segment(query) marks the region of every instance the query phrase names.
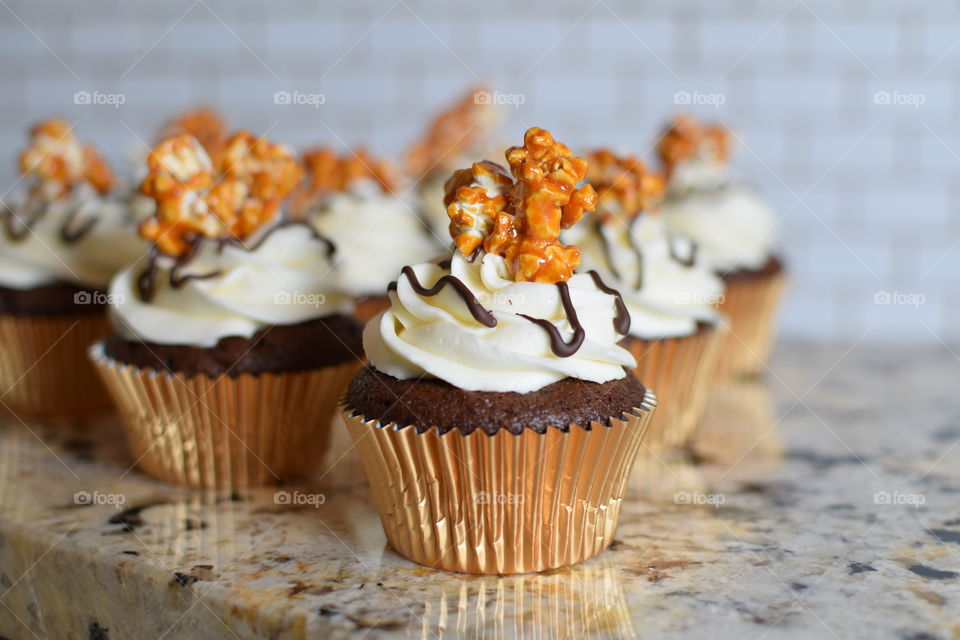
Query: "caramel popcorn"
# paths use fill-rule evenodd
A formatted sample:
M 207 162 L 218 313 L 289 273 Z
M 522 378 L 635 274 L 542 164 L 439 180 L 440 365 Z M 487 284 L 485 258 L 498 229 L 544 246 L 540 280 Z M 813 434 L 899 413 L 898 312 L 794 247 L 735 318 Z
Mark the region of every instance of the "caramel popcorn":
M 68 196 L 75 186 L 85 182 L 102 195 L 110 191 L 114 182 L 113 172 L 92 146 L 81 146 L 77 141 L 68 122 L 58 119 L 49 119 L 31 129 L 31 144 L 20 154 L 20 170 L 23 175 L 35 177 L 36 182 L 31 191 L 31 195 L 43 199 L 58 199 Z
M 185 133 L 162 141 L 148 157 L 149 174 L 141 185 L 141 191 L 157 201 L 157 213 L 141 224 L 140 234 L 154 242 L 159 250 L 170 255 L 181 255 L 188 249 L 193 239 L 199 236 L 245 238 L 276 217 L 282 203 L 302 177 L 302 168 L 286 147 L 255 138 L 249 132 L 241 132 L 234 135 L 225 145 L 219 166 L 212 160 L 197 139 Z
M 476 163 L 472 169 L 458 172 L 447 182 L 446 202 L 451 220 L 451 233 L 459 250 L 467 256 L 482 245 L 485 252 L 503 256 L 514 280 L 553 283 L 568 280 L 579 263 L 581 251 L 576 246 L 563 246 L 559 240 L 560 231 L 578 222 L 585 212 L 594 211 L 598 196 L 590 184 L 577 188 L 587 173 L 587 161 L 573 156 L 567 147 L 553 138 L 549 131 L 532 127 L 526 132 L 523 147 L 510 147 L 506 156 L 514 182 L 503 167 L 492 162 Z
M 730 146 L 729 132 L 722 125 L 707 125 L 698 123 L 688 115 L 677 116 L 661 138 L 658 144 L 658 151 L 668 178 L 677 164 L 685 160 L 699 156 L 721 164 L 729 160 Z
M 412 146 L 405 155 L 405 163 L 408 174 L 419 179 L 436 170 L 442 170 L 466 151 L 476 146 L 477 142 L 486 132 L 493 117 L 493 108 L 488 101 L 478 99 L 478 96 L 490 93 L 484 87 L 476 87 L 465 95 L 455 104 L 438 115 L 431 123 L 422 141 Z
M 226 144 L 228 132 L 226 122 L 222 115 L 214 109 L 207 107 L 201 107 L 186 111 L 164 125 L 161 131 L 160 140 L 182 134 L 188 134 L 197 139 L 214 162 L 219 162 L 219 158 Z
M 301 159 L 307 173 L 306 183 L 295 194 L 292 208 L 296 215 L 302 215 L 311 207 L 328 195 L 347 191 L 357 184 L 366 181 L 375 182 L 384 193 L 394 193 L 397 187 L 398 181 L 394 168 L 388 161 L 379 159 L 363 149 L 338 156 L 334 150 L 327 148 L 315 148 L 304 152 Z
M 586 155 L 588 164 L 587 180 L 598 192 L 598 214 L 605 220 L 613 216 L 621 216 L 628 220 L 642 212 L 656 208 L 663 196 L 665 188 L 665 181 L 661 175 L 650 172 L 637 156 L 630 155 L 621 157 L 606 149 L 600 149 Z

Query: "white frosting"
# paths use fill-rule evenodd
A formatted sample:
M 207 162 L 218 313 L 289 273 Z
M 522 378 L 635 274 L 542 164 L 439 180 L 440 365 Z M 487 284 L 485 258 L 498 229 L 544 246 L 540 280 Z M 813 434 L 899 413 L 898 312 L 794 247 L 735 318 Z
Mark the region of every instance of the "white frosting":
M 105 289 L 113 276 L 121 269 L 136 261 L 147 252 L 148 244 L 136 234 L 135 223 L 126 204 L 120 200 L 100 197 L 91 188 L 81 186 L 69 197 L 46 204 L 25 199 L 8 203 L 14 214 L 13 222 L 16 229 L 31 218 L 32 207 L 46 208 L 44 214 L 30 226 L 30 230 L 19 240 L 13 240 L 4 232 L 0 232 L 0 286 L 23 290 L 63 282 L 96 289 Z M 79 206 L 79 211 L 71 223 L 71 229 L 81 229 L 92 219 L 98 220 L 93 229 L 74 242 L 65 242 L 61 236 L 61 228 L 68 218 Z
M 573 336 L 556 285 L 509 280 L 503 258 L 487 254 L 472 263 L 455 251 L 448 270 L 430 262 L 412 267 L 423 287 L 432 287 L 443 275 L 450 273 L 463 281 L 484 308 L 491 312 L 498 323 L 493 328 L 482 325 L 474 318 L 460 296 L 448 284 L 435 296 L 419 296 L 406 276 L 399 277 L 396 291 L 390 293 L 391 307 L 372 320 L 364 330 L 364 348 L 372 366 L 396 378 L 436 377 L 464 390 L 531 392 L 568 377 L 601 383 L 622 377 L 636 364 L 631 354 L 616 344 L 623 337 L 614 330 L 615 297 L 598 290 L 589 274 L 576 275 L 568 281 L 571 299 L 587 336 L 579 350 L 566 359 L 553 354 L 546 330 L 518 314 L 549 320 L 567 342 Z
M 699 247 L 701 259 L 716 272 L 725 272 L 741 269 L 757 270 L 763 267 L 770 258 L 776 239 L 774 231 L 776 220 L 773 210 L 761 200 L 754 190 L 733 178 L 725 165 L 703 161 L 692 161 L 678 165 L 671 178 L 667 198 L 662 207 L 662 212 L 672 233 L 691 237 Z
M 447 208 L 444 204 L 445 190 L 444 185 L 450 174 L 441 175 L 437 174 L 424 179 L 417 189 L 417 200 L 418 210 L 423 221 L 428 227 L 432 236 L 436 239 L 438 244 L 450 237 L 449 232 L 450 219 L 447 212 Z
M 713 305 L 723 300 L 724 283 L 697 259 L 692 266 L 684 266 L 677 258 L 687 258 L 692 250 L 697 257 L 696 249 L 687 238 L 670 237 L 662 217 L 655 213 L 641 213 L 628 225 L 614 219 L 597 227 L 589 219 L 564 234 L 564 242 L 576 244 L 582 248 L 580 271 L 596 270 L 607 285 L 619 291 L 631 315 L 630 335 L 645 340 L 693 335 L 699 322 L 715 323 L 719 319 Z M 609 247 L 609 258 L 614 264 L 610 265 L 605 247 Z M 633 245 L 639 249 L 639 256 Z
M 228 243 L 220 248 L 216 241 L 206 242 L 178 275 L 182 276 L 218 273 L 215 277 L 191 279 L 178 288 L 171 286 L 169 277 L 173 259 L 163 257 L 158 264 L 155 296 L 148 302 L 140 299 L 136 280 L 147 266 L 144 261 L 118 274 L 109 287 L 115 305 L 111 311 L 117 331 L 126 338 L 155 343 L 213 347 L 221 338 L 235 336 L 248 338 L 261 329 L 273 325 L 289 325 L 353 310 L 350 297 L 336 287 L 334 274 L 323 243 L 304 225 L 295 225 L 274 230 L 254 252 Z M 257 238 L 251 238 L 250 246 L 257 244 Z
M 328 199 L 317 209 L 307 215 L 311 225 L 322 235 L 332 240 L 338 249 L 336 254 L 337 278 L 342 289 L 355 296 L 384 295 L 386 288 L 403 266 L 414 264 L 425 257 L 435 255 L 441 251 L 412 209 L 405 201 L 382 193 L 378 187 L 334 195 Z

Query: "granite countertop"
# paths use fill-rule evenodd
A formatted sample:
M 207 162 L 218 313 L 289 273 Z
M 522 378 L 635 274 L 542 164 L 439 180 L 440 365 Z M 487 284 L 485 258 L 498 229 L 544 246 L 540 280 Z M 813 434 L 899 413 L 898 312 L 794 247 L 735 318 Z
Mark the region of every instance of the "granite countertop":
M 9 416 L 0 427 L 0 638 L 327 638 L 578 637 L 759 638 L 841 637 L 960 638 L 960 402 L 957 398 L 958 359 L 948 350 L 784 344 L 765 383 L 731 385 L 716 392 L 699 446 L 688 458 L 638 460 L 615 544 L 607 553 L 578 566 L 539 575 L 476 577 L 432 571 L 402 559 L 387 548 L 360 467 L 341 428 L 321 478 L 309 485 L 237 492 L 200 492 L 169 486 L 131 470 L 117 426 L 108 421 L 93 426 L 22 424 Z

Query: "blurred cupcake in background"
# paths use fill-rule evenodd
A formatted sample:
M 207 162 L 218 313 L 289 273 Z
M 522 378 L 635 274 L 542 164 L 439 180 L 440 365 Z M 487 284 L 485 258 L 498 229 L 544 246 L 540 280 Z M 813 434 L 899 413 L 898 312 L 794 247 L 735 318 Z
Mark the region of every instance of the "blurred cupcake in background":
M 444 202 L 445 190 L 444 184 L 454 170 L 502 153 L 502 146 L 497 149 L 492 148 L 491 132 L 496 128 L 499 120 L 499 111 L 491 99 L 492 93 L 484 87 L 474 87 L 457 102 L 437 115 L 428 127 L 422 139 L 407 150 L 404 163 L 407 173 L 415 183 L 414 189 L 419 213 L 427 225 L 441 250 L 446 250 L 450 222 Z
M 116 334 L 91 348 L 91 355 L 123 415 L 134 459 L 145 471 L 159 478 L 186 485 L 227 487 L 266 484 L 310 474 L 324 452 L 336 403 L 361 354 L 361 326 L 352 316 L 351 296 L 339 290 L 332 269 L 333 245 L 305 223 L 282 221 L 281 212 L 286 200 L 302 179 L 303 169 L 287 148 L 242 131 L 230 138 L 215 163 L 196 139 L 188 135 L 175 136 L 159 144 L 148 159 L 149 171 L 141 189 L 157 201 L 156 213 L 140 225 L 140 234 L 154 244 L 149 256 L 114 277 L 109 292 L 119 300 L 112 313 Z
M 730 330 L 721 354 L 718 374 L 722 377 L 759 375 L 765 367 L 774 339 L 776 314 L 786 283 L 784 264 L 774 253 L 776 240 L 774 212 L 755 191 L 737 177 L 729 165 L 731 141 L 729 132 L 721 126 L 701 124 L 686 116 L 680 116 L 673 121 L 659 141 L 658 150 L 668 180 L 667 193 L 662 209 L 670 232 L 690 237 L 696 244 L 699 258 L 725 280 L 726 292 L 719 308 L 727 318 Z
M 364 323 L 390 304 L 384 290 L 404 265 L 413 264 L 440 251 L 412 206 L 399 192 L 399 178 L 392 166 L 362 150 L 339 155 L 331 149 L 322 148 L 306 151 L 302 157 L 307 170 L 307 181 L 294 196 L 293 209 L 296 219 L 304 219 L 320 234 L 332 241 L 338 250 L 335 255 L 336 276 L 342 288 L 356 299 L 355 315 Z
M 134 234 L 135 225 L 125 200 L 114 195 L 115 178 L 109 166 L 92 146 L 79 144 L 68 122 L 52 118 L 32 128 L 30 144 L 20 156 L 19 165 L 23 192 L 3 204 L 0 237 L 0 401 L 18 414 L 69 415 L 109 408 L 109 400 L 86 359 L 86 347 L 108 333 L 106 289 L 113 275 L 145 254 L 148 245 Z
M 630 317 L 618 295 L 594 274 L 574 274 L 581 250 L 561 243 L 558 236 L 596 206 L 596 192 L 588 185 L 580 186 L 587 165 L 541 128 L 527 130 L 523 146 L 507 149 L 508 168 L 485 160 L 453 174 L 446 187 L 455 250 L 444 259 L 405 267 L 390 288 L 391 307 L 365 326 L 364 342 L 370 362 L 349 384 L 343 417 L 363 462 L 388 542 L 402 555 L 424 565 L 460 572 L 506 574 L 546 570 L 577 563 L 602 551 L 613 542 L 628 471 L 636 456 L 656 397 L 627 371 L 636 365 L 632 355 L 618 344 L 629 329 Z
M 563 239 L 582 248 L 580 271 L 599 274 L 609 286 L 620 292 L 631 319 L 629 334 L 621 344 L 637 359 L 636 376 L 657 391 L 660 407 L 650 423 L 644 447 L 656 451 L 687 444 L 701 417 L 714 379 L 719 353 L 725 334 L 714 305 L 723 298 L 724 282 L 700 261 L 695 245 L 689 239 L 670 234 L 659 210 L 664 191 L 663 177 L 649 171 L 637 156 L 619 156 L 605 149 L 585 155 L 589 168 L 586 180 L 598 191 L 598 208 L 565 234 Z

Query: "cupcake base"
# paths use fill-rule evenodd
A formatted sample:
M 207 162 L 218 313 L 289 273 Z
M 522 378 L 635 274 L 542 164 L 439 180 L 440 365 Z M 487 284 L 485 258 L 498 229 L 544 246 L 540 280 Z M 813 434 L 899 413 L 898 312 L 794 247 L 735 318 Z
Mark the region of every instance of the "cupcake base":
M 297 372 L 207 376 L 165 372 L 123 364 L 106 356 L 102 342 L 90 348 L 90 356 L 120 411 L 135 463 L 149 474 L 166 481 L 194 487 L 239 487 L 274 484 L 312 474 L 327 448 L 331 417 L 336 413 L 338 398 L 360 362 L 354 360 L 317 369 Z
M 786 273 L 782 264 L 776 257 L 772 257 L 762 269 L 755 271 L 737 271 L 722 275 L 726 288 L 723 301 L 717 309 L 726 316 L 729 329 L 728 336 L 721 351 L 717 373 L 718 379 L 729 379 L 760 376 L 763 372 L 774 342 L 776 323 L 776 313 L 786 287 Z
M 637 407 L 605 424 L 593 421 L 585 428 L 573 424 L 564 430 L 552 426 L 541 432 L 530 428 L 514 433 L 502 428 L 491 435 L 479 427 L 468 433 L 454 427 L 441 434 L 437 428 L 398 427 L 395 422 L 385 424 L 357 413 L 346 399 L 342 415 L 363 462 L 389 545 L 404 557 L 428 567 L 473 574 L 512 574 L 542 571 L 579 563 L 605 550 L 613 541 L 628 473 L 635 458 L 656 400 L 653 393 L 645 389 Z
M 635 376 L 657 390 L 660 408 L 651 419 L 642 449 L 657 453 L 688 445 L 701 419 L 712 388 L 718 361 L 727 333 L 723 326 L 700 323 L 696 332 L 689 336 L 645 340 L 629 337 L 620 344 L 636 357 L 638 365 L 633 371 Z
M 103 312 L 63 315 L 38 315 L 0 314 L 0 400 L 11 412 L 20 416 L 45 417 L 75 416 L 109 411 L 111 402 L 106 390 L 94 372 L 87 357 L 87 348 L 109 332 L 109 324 Z

